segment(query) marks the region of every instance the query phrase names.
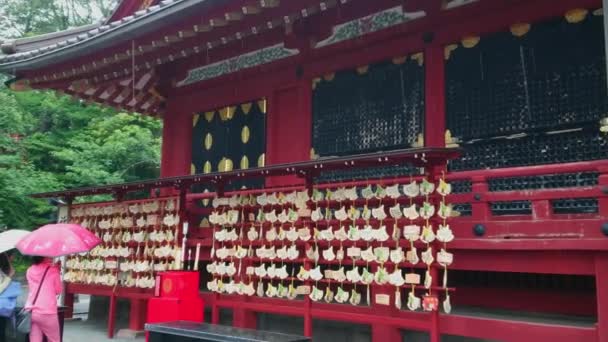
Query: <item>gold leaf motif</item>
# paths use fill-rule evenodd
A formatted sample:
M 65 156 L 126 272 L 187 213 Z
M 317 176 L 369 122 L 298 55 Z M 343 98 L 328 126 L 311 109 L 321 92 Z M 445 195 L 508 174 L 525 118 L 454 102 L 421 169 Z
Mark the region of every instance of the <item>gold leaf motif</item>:
M 258 106 L 261 112 L 265 114 L 267 110 L 267 104 L 266 99 L 262 99 L 262 100 L 257 101 Z
M 329 73 L 323 76 L 323 78 L 324 80 L 329 82 L 330 81 L 334 80 L 335 76 L 335 73 Z
M 365 74 L 367 73 L 369 69 L 369 65 L 364 65 L 366 66 L 361 66 L 356 69 L 358 74 L 361 75 Z
M 207 218 L 203 218 L 200 223 L 199 226 L 201 228 L 209 228 L 210 226 L 210 224 Z M 207 206 L 209 202 L 209 199 L 204 199 L 206 200 L 202 200 L 207 202 L 208 203 L 203 205 L 206 206 Z
M 480 37 L 476 36 L 466 36 L 468 37 L 464 37 L 461 42 L 464 47 L 467 48 L 472 48 L 476 46 L 479 42 L 480 41 Z
M 417 61 L 418 65 L 421 66 L 424 64 L 424 54 L 421 52 L 414 54 L 411 57 L 411 59 Z
M 565 15 L 567 22 L 572 23 L 578 23 L 584 21 L 588 13 L 587 9 L 580 8 L 576 8 L 576 9 L 569 10 Z
M 209 197 L 202 200 L 203 207 L 204 205 L 205 207 L 209 205 L 210 201 Z M 208 189 L 204 189 L 203 193 L 209 193 L 209 190 Z M 208 221 L 207 222 L 208 224 Z
M 206 175 L 207 174 L 212 172 L 212 166 L 210 162 L 211 161 L 206 161 L 204 164 L 203 171 Z
M 315 150 L 316 149 L 312 148 L 310 150 L 310 158 L 311 160 L 315 160 L 319 158 L 319 155 L 317 155 Z
M 422 133 L 418 134 L 416 141 L 412 142 L 411 146 L 415 148 L 419 148 L 424 146 L 424 137 Z
M 406 62 L 407 58 L 407 56 L 403 56 L 401 57 L 396 57 L 392 59 L 392 62 L 397 65 L 400 65 Z
M 532 26 L 528 23 L 516 23 L 510 26 L 510 30 L 513 35 L 517 37 L 522 37 L 528 33 L 531 27 Z
M 209 122 L 211 122 L 213 120 L 215 112 L 213 111 L 208 111 L 210 112 L 206 112 L 204 113 L 205 119 Z
M 234 116 L 236 109 L 236 107 L 234 106 L 228 106 L 219 110 L 220 117 L 222 121 L 226 121 L 231 120 Z
M 257 166 L 260 167 L 264 167 L 265 165 L 265 153 L 262 153 L 258 158 L 257 162 Z
M 445 60 L 449 60 L 450 57 L 452 52 L 458 48 L 458 45 L 456 44 L 451 44 L 444 47 L 444 56 Z
M 218 165 L 218 171 L 223 172 L 228 172 L 233 170 L 233 163 L 231 159 L 224 157 L 220 160 L 220 161 Z
M 250 129 L 246 125 L 242 128 L 241 135 L 241 140 L 243 144 L 249 143 L 248 142 L 250 138 Z
M 206 150 L 210 150 L 213 144 L 213 138 L 211 134 L 212 133 L 207 133 L 204 139 L 204 146 Z
M 199 114 L 195 114 L 193 117 L 192 123 L 193 121 L 193 126 L 194 128 L 197 124 L 199 120 L 200 116 Z
M 249 160 L 247 156 L 245 155 L 241 158 L 240 165 L 240 169 L 248 169 L 249 167 Z
M 190 174 L 192 174 L 190 175 L 196 174 L 196 166 L 193 164 L 191 164 Z
M 245 103 L 241 104 L 241 108 L 244 114 L 248 114 L 250 111 L 252 107 L 252 103 L 250 101 L 249 103 Z

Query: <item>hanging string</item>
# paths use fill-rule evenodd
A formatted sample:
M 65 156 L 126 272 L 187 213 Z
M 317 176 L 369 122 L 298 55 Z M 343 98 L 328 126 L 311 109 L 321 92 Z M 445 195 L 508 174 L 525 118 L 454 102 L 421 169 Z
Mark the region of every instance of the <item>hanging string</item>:
M 135 101 L 135 43 L 132 39 L 131 49 L 132 65 L 132 82 L 131 80 L 132 86 L 132 101 Z

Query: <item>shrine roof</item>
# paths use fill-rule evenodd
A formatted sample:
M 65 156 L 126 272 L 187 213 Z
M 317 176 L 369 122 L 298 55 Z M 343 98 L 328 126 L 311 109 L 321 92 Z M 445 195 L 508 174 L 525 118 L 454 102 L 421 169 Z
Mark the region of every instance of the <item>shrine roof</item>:
M 17 70 L 34 69 L 78 57 L 90 53 L 92 49 L 101 49 L 117 43 L 131 39 L 136 35 L 140 35 L 158 28 L 160 21 L 165 25 L 179 19 L 179 14 L 190 9 L 194 6 L 203 3 L 215 2 L 212 0 L 163 0 L 158 4 L 138 11 L 121 19 L 107 23 L 98 23 L 74 28 L 54 33 L 27 38 L 23 38 L 4 42 L 1 47 L 0 62 L 0 72 L 15 74 Z

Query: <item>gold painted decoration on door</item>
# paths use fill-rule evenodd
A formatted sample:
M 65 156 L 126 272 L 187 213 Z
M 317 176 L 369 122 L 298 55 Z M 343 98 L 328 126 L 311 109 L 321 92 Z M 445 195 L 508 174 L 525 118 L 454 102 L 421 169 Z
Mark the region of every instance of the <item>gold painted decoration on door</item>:
M 257 102 L 259 108 L 261 112 L 265 114 L 267 110 L 267 104 L 266 99 L 262 99 Z
M 241 158 L 240 165 L 240 169 L 248 169 L 249 167 L 249 160 L 247 156 L 245 155 Z
M 212 166 L 210 162 L 211 161 L 206 161 L 204 164 L 203 171 L 206 175 L 207 174 L 212 172 Z
M 236 107 L 234 106 L 229 106 L 220 110 L 219 113 L 220 117 L 222 121 L 226 121 L 231 120 L 234 116 L 236 109 Z
M 191 174 L 196 174 L 196 166 L 193 164 L 191 164 L 190 174 L 193 175 Z
M 193 127 L 195 127 L 199 120 L 200 116 L 199 114 L 195 114 L 193 117 Z
M 579 8 L 575 8 L 577 9 L 568 10 L 570 11 L 566 12 L 565 17 L 568 23 L 578 23 L 584 21 L 588 13 L 588 9 Z
M 252 107 L 252 103 L 250 101 L 249 103 L 245 103 L 241 104 L 241 108 L 244 114 L 249 114 L 250 111 Z
M 263 153 L 258 157 L 257 166 L 260 167 L 264 167 L 265 165 L 265 153 Z
M 249 127 L 245 125 L 242 129 L 241 132 L 241 140 L 243 144 L 247 144 L 250 138 L 250 132 Z
M 224 157 L 220 160 L 220 161 L 218 165 L 218 171 L 223 172 L 228 172 L 233 170 L 233 163 L 231 159 Z
M 211 122 L 213 120 L 215 112 L 213 111 L 208 111 L 210 112 L 206 112 L 204 113 L 205 119 L 208 121 L 206 122 Z
M 210 150 L 212 146 L 213 142 L 213 138 L 211 134 L 212 133 L 207 133 L 204 140 L 204 146 L 206 150 Z

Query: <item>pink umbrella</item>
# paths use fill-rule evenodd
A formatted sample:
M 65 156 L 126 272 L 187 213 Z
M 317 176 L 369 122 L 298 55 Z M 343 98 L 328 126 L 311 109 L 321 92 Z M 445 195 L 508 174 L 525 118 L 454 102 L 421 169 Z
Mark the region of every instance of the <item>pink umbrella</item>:
M 50 224 L 39 228 L 28 235 L 17 243 L 16 247 L 22 254 L 47 257 L 56 257 L 87 252 L 103 242 L 95 235 L 79 225 L 73 224 Z

